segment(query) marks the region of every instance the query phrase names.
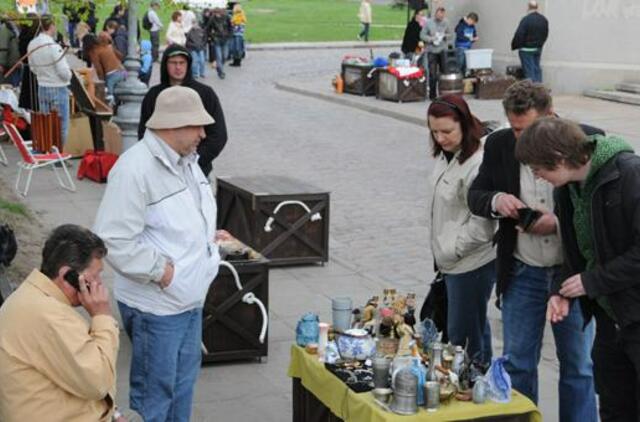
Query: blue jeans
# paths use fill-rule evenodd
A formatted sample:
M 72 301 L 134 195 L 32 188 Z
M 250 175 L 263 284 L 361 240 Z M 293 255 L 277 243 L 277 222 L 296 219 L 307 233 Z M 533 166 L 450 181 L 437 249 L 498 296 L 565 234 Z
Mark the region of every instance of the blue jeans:
M 122 81 L 126 79 L 128 73 L 124 70 L 118 70 L 106 75 L 105 76 L 105 84 L 107 88 L 108 94 L 115 96 L 114 90 L 117 84 Z
M 462 274 L 444 274 L 447 291 L 448 310 L 447 317 L 447 333 L 452 344 L 464 346 L 468 342 L 468 354 L 472 359 L 476 359 L 484 363 L 489 363 L 492 357 L 491 338 L 491 332 L 487 316 L 487 306 L 495 281 L 495 261 L 490 262 L 479 268 Z
M 224 62 L 227 58 L 228 54 L 228 44 L 226 40 L 224 41 L 216 41 L 214 45 L 216 68 L 218 75 L 224 74 L 223 65 L 224 67 Z
M 549 292 L 550 283 L 559 276 L 559 267 L 533 267 L 516 260 L 511 283 L 504 294 L 502 312 L 504 335 L 504 354 L 509 356 L 509 360 L 506 364 L 506 370 L 510 374 L 513 387 L 537 403 L 538 397 L 538 378 L 537 367 L 540 360 L 543 336 L 546 320 L 546 308 Z M 572 303 L 569 314 L 562 322 L 552 325 L 557 354 L 560 364 L 559 394 L 560 412 L 559 420 L 563 422 L 574 421 L 578 422 L 597 421 L 596 404 L 593 377 L 593 364 L 590 356 L 594 337 L 594 324 L 590 323 L 584 328 L 584 320 L 577 300 Z
M 71 46 L 75 48 L 79 47 L 79 43 L 76 37 L 75 31 L 76 29 L 77 23 L 72 22 L 68 22 L 67 28 L 68 32 L 68 34 Z
M 542 71 L 540 66 L 540 62 L 541 56 L 542 51 L 540 50 L 533 52 L 526 52 L 519 49 L 519 55 L 525 78 L 529 79 L 535 82 L 542 83 Z
M 193 78 L 200 77 L 205 78 L 205 50 L 191 50 L 192 64 L 192 74 Z
M 466 74 L 466 57 L 465 53 L 466 49 L 458 47 L 456 49 L 456 57 L 460 72 L 464 75 Z
M 241 34 L 237 34 L 232 37 L 231 41 L 230 52 L 230 57 L 237 60 L 241 60 L 244 56 L 245 49 L 244 42 L 244 36 Z
M 47 87 L 39 85 L 38 88 L 38 104 L 41 112 L 48 113 L 55 108 L 58 112 L 61 123 L 61 140 L 63 145 L 66 143 L 70 116 L 69 103 L 69 95 L 67 87 Z
M 201 362 L 202 309 L 198 308 L 177 315 L 161 316 L 145 313 L 118 302 L 125 330 L 132 342 L 132 359 L 130 367 L 130 408 L 138 412 L 146 422 L 186 422 L 190 419 L 194 386 L 198 376 Z

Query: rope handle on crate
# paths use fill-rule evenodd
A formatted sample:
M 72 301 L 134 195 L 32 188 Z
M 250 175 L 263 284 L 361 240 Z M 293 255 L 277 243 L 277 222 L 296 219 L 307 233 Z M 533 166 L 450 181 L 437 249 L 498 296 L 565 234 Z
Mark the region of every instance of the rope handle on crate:
M 307 213 L 311 213 L 310 208 L 304 203 L 300 201 L 296 200 L 286 200 L 279 203 L 275 208 L 273 212 L 273 215 L 277 214 L 280 209 L 285 206 L 290 205 L 298 205 L 307 211 Z M 271 215 L 267 220 L 264 227 L 264 232 L 271 232 L 273 228 L 271 227 L 275 220 Z M 319 212 L 317 212 L 311 216 L 310 221 L 318 221 L 322 219 L 322 217 Z
M 260 343 L 264 343 L 265 338 L 268 324 L 268 314 L 267 310 L 262 301 L 255 296 L 253 292 L 250 292 L 245 294 L 242 298 L 242 302 L 249 304 L 253 304 L 257 305 L 260 309 L 263 317 L 263 322 L 259 337 Z M 229 269 L 234 279 L 235 284 L 239 291 L 242 291 L 243 287 L 240 281 L 239 275 L 237 271 L 233 266 L 233 265 L 226 261 L 220 261 L 220 266 L 223 266 Z

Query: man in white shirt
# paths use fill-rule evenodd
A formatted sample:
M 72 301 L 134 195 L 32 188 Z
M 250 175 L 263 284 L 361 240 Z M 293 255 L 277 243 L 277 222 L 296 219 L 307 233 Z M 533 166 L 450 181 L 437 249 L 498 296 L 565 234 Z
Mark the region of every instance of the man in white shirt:
M 197 92 L 184 86 L 173 86 L 162 91 L 158 96 L 153 114 L 146 124 L 147 129 L 142 140 L 123 154 L 109 175 L 109 182 L 96 217 L 95 230 L 104 240 L 110 251 L 108 262 L 116 271 L 114 290 L 125 329 L 132 342 L 132 357 L 130 377 L 130 407 L 140 413 L 146 422 L 189 421 L 194 388 L 201 362 L 202 309 L 209 286 L 217 274 L 220 259 L 215 239 L 217 208 L 210 184 L 198 165 L 196 148 L 205 136 L 204 126 L 214 123 L 213 118 L 207 113 Z
M 152 0 L 150 7 L 148 11 L 148 18 L 152 25 L 150 31 L 150 38 L 152 45 L 152 57 L 154 62 L 158 61 L 159 55 L 160 31 L 163 27 L 163 25 L 156 11 L 160 8 L 160 0 Z
M 58 112 L 61 124 L 61 138 L 63 145 L 66 141 L 69 122 L 69 96 L 67 87 L 70 82 L 72 75 L 69 65 L 65 57 L 65 52 L 60 45 L 56 43 L 55 38 L 57 31 L 56 26 L 50 16 L 43 16 L 40 21 L 41 31 L 28 45 L 29 56 L 28 60 L 31 71 L 37 76 L 38 84 L 38 99 L 39 111 L 47 113 L 54 109 Z

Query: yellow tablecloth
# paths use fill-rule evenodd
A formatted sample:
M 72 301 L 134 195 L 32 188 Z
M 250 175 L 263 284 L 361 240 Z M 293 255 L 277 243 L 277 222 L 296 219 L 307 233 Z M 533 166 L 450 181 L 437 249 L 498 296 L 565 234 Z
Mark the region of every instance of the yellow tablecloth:
M 407 422 L 408 418 L 385 411 L 376 404 L 371 393 L 356 393 L 352 391 L 340 380 L 325 368 L 323 364 L 317 360 L 316 356 L 309 355 L 297 345 L 292 345 L 291 350 L 291 359 L 288 373 L 289 377 L 300 379 L 303 386 L 312 393 L 330 409 L 332 413 L 347 422 L 356 421 L 381 422 Z M 452 400 L 449 404 L 443 405 L 435 412 L 426 412 L 425 408 L 420 408 L 419 413 L 410 419 L 416 421 L 423 420 L 431 422 L 440 421 L 453 421 L 473 419 L 493 416 L 523 414 L 528 413 L 530 422 L 541 422 L 542 418 L 536 406 L 527 398 L 514 390 L 511 402 L 506 404 L 495 403 L 490 401 L 480 405 Z

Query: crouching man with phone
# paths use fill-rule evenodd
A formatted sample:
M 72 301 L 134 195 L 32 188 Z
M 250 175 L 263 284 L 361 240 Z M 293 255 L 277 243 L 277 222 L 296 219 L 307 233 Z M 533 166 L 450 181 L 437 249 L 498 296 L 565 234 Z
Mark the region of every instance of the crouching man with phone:
M 4 422 L 23 421 L 111 421 L 116 413 L 114 404 L 116 375 L 116 361 L 119 344 L 118 324 L 112 315 L 107 288 L 103 285 L 100 275 L 107 250 L 102 240 L 92 232 L 79 226 L 69 224 L 60 226 L 53 231 L 43 247 L 41 270 L 34 270 L 0 308 L 0 420 Z M 82 306 L 91 318 L 90 325 L 73 307 Z

